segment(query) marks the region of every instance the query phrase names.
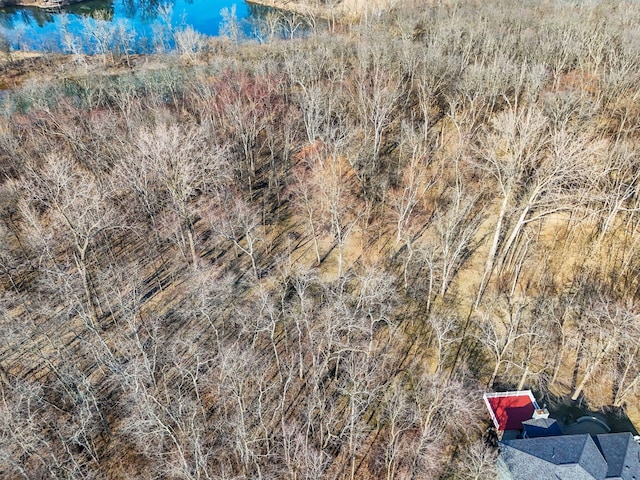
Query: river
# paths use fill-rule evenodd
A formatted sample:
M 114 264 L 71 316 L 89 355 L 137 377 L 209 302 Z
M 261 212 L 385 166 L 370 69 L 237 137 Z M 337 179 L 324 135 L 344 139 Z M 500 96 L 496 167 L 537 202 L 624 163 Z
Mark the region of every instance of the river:
M 99 53 L 105 48 L 118 48 L 138 52 L 147 52 L 171 47 L 174 31 L 190 28 L 204 35 L 217 36 L 226 25 L 230 25 L 229 18 L 236 18 L 241 34 L 251 36 L 256 22 L 264 13 L 264 8 L 248 4 L 241 0 L 122 0 L 90 0 L 55 10 L 21 7 L 0 8 L 0 37 L 4 36 L 13 49 L 48 51 Z M 5 49 L 8 42 L 4 41 Z

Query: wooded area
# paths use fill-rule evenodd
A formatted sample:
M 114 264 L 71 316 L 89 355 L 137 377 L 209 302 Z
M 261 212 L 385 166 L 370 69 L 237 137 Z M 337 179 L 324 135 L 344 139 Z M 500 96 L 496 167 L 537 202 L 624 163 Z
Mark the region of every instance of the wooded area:
M 403 4 L 349 26 L 308 21 L 305 38 L 283 39 L 299 19 L 286 15 L 264 43 L 228 38 L 172 54 L 136 56 L 117 49 L 100 57 L 48 55 L 4 64 L 5 83 L 10 69 L 30 69 L 30 78 L 3 93 L 0 128 L 0 476 L 5 478 L 330 479 L 495 479 L 494 452 L 482 438 L 489 423 L 481 393 L 490 388 L 528 389 L 638 413 L 640 322 L 638 316 L 640 261 L 640 7 L 636 2 L 456 1 Z

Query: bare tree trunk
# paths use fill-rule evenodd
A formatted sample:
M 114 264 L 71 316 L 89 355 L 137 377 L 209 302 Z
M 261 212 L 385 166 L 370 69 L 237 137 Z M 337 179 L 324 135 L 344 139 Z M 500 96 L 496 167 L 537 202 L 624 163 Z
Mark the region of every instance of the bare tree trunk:
M 526 381 L 526 379 L 529 373 L 529 366 L 528 363 L 523 371 L 521 378 L 518 384 L 517 390 L 519 391 L 523 389 Z
M 194 238 L 192 226 L 188 226 L 187 231 L 187 237 L 190 251 L 192 260 L 192 267 L 197 270 L 199 265 L 199 258 L 196 251 L 195 243 Z
M 579 397 L 587 383 L 589 382 L 596 371 L 605 357 L 609 354 L 612 349 L 614 345 L 614 341 L 609 341 L 603 350 L 599 353 L 591 364 L 587 369 L 581 381 L 577 386 L 574 391 L 571 397 L 571 400 L 576 401 Z
M 485 266 L 474 305 L 475 310 L 479 305 L 490 277 L 492 273 L 499 244 L 502 229 L 502 225 L 508 207 L 510 195 L 505 193 L 500 209 L 490 250 L 488 254 Z

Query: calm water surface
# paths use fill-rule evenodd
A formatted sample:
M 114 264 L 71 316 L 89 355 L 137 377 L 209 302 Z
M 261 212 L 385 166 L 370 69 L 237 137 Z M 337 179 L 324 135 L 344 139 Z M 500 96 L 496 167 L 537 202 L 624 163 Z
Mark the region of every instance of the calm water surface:
M 101 38 L 110 38 L 112 42 L 128 42 L 135 51 L 150 50 L 165 38 L 170 37 L 170 32 L 190 26 L 196 31 L 209 36 L 218 36 L 223 19 L 221 11 L 226 8 L 230 13 L 233 9 L 244 33 L 250 34 L 252 19 L 262 14 L 263 10 L 249 5 L 242 0 L 91 0 L 53 11 L 31 8 L 0 8 L 0 33 L 6 37 L 14 48 L 37 50 L 70 51 L 74 49 L 94 50 Z

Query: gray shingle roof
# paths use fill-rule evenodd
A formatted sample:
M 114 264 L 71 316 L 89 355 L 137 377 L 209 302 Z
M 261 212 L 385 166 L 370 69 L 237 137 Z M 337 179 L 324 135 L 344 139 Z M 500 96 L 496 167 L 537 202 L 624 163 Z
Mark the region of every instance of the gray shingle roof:
M 570 480 L 597 480 L 604 479 L 607 471 L 607 464 L 590 435 L 571 435 L 512 440 L 502 443 L 501 456 L 503 461 L 511 472 L 513 480 L 555 479 Z
M 526 437 L 530 438 L 541 437 L 555 436 L 563 434 L 556 420 L 551 418 L 538 418 L 536 419 L 532 419 L 522 422 L 522 425 L 526 434 Z
M 631 434 L 627 432 L 592 436 L 587 434 L 556 436 L 509 440 L 501 443 L 500 462 L 511 472 L 506 478 L 518 480 L 640 480 L 640 447 L 634 440 Z M 541 422 L 533 422 L 535 426 Z M 546 425 L 551 423 L 542 421 Z
M 606 475 L 606 479 L 636 480 L 640 480 L 640 447 L 634 440 L 631 434 L 627 433 L 619 433 L 598 435 L 594 437 L 594 441 L 606 460 L 608 465 L 608 469 Z

